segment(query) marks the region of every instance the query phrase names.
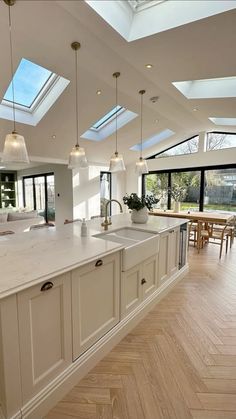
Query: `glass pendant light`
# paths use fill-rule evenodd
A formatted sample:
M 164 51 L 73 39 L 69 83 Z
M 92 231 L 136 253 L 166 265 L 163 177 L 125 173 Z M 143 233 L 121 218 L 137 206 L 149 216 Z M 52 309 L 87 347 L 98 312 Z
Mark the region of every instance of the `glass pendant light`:
M 3 0 L 8 5 L 9 15 L 9 35 L 10 45 L 11 67 L 11 73 L 12 79 L 11 83 L 12 93 L 12 98 L 13 120 L 13 131 L 11 134 L 7 134 L 5 140 L 2 158 L 2 162 L 7 163 L 29 163 L 29 159 L 25 143 L 24 137 L 16 132 L 15 109 L 15 99 L 13 65 L 13 58 L 12 37 L 12 33 L 11 10 L 11 6 L 15 5 L 15 0 Z
M 76 143 L 69 155 L 69 161 L 68 168 L 71 169 L 80 168 L 84 168 L 88 167 L 87 159 L 86 156 L 84 148 L 79 146 L 79 127 L 78 106 L 78 59 L 77 52 L 80 47 L 80 43 L 78 42 L 74 42 L 71 44 L 71 48 L 75 51 L 75 63 L 76 85 Z
M 116 114 L 116 139 L 116 146 L 115 153 L 111 156 L 110 160 L 110 164 L 109 171 L 114 173 L 115 172 L 126 171 L 124 162 L 123 157 L 122 155 L 118 153 L 118 147 L 117 128 L 117 118 L 118 116 L 116 111 Z M 113 76 L 116 80 L 116 109 L 117 111 L 118 101 L 118 89 L 117 80 L 120 75 L 120 72 L 115 72 L 113 75 Z
M 140 151 L 140 155 L 139 159 L 136 163 L 136 167 L 135 170 L 137 174 L 142 175 L 140 174 L 145 174 L 149 172 L 147 162 L 142 156 L 142 151 L 143 133 L 143 95 L 144 95 L 146 91 L 144 90 L 140 90 L 139 93 L 141 96 L 141 107 L 140 118 L 141 124 L 140 128 L 141 134 Z

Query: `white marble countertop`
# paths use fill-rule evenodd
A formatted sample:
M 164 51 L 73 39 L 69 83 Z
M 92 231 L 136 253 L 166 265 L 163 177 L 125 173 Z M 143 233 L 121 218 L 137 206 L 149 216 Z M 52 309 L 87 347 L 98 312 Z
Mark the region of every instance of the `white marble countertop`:
M 81 223 L 78 222 L 54 228 L 35 230 L 24 233 L 19 233 L 8 236 L 2 236 L 0 239 L 0 299 L 36 284 L 85 264 L 93 260 L 122 249 L 124 245 L 93 237 L 93 235 L 103 231 L 101 225 L 101 219 L 95 219 L 88 222 L 88 237 L 81 237 L 80 232 Z M 130 214 L 121 214 L 112 217 L 112 224 L 109 228 L 109 231 L 125 226 L 131 226 L 143 230 L 149 230 L 158 233 L 163 232 L 187 222 L 187 220 L 163 217 L 149 217 L 147 224 L 132 224 L 130 218 Z

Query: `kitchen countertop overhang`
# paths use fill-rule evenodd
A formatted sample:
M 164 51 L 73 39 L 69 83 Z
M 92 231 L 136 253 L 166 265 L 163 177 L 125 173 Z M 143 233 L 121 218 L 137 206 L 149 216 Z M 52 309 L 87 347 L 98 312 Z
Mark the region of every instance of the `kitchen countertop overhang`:
M 88 222 L 88 237 L 81 237 L 81 223 L 77 222 L 53 228 L 38 230 L 33 230 L 26 233 L 20 233 L 10 236 L 3 236 L 0 240 L 0 299 L 44 281 L 88 263 L 97 258 L 101 258 L 108 254 L 113 253 L 122 249 L 124 245 L 93 237 L 94 235 L 104 231 L 101 225 L 101 217 Z M 149 217 L 147 224 L 133 224 L 130 219 L 130 214 L 120 214 L 112 217 L 112 225 L 108 227 L 110 231 L 123 227 L 131 227 L 142 230 L 151 231 L 158 234 L 181 225 L 187 222 L 186 220 L 174 218 L 156 217 Z

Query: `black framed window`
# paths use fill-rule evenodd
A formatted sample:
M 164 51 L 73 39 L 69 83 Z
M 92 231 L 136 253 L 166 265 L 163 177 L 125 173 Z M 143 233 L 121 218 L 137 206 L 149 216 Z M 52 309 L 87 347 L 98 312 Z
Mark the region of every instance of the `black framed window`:
M 152 193 L 160 197 L 158 207 L 171 209 L 173 205 L 173 201 L 170 196 L 169 191 L 173 185 L 183 186 L 186 191 L 186 195 L 181 204 L 181 210 L 218 211 L 231 211 L 236 212 L 236 164 L 232 165 L 226 165 L 196 168 L 176 169 L 164 171 L 154 171 L 142 176 L 142 193 L 147 194 Z
M 213 131 L 215 132 L 211 132 L 207 133 L 207 139 L 206 150 L 208 151 L 226 149 L 231 148 L 235 148 L 236 146 L 236 134 L 234 133 L 219 132 Z
M 112 181 L 111 172 L 105 171 L 101 171 L 100 174 L 100 214 L 101 216 L 105 216 L 105 207 L 108 201 L 111 200 L 112 190 Z M 111 215 L 111 204 L 110 202 L 108 210 L 108 214 Z
M 46 222 L 51 221 L 55 221 L 55 194 L 54 177 L 54 173 L 42 173 L 44 174 L 31 175 L 23 177 L 23 203 L 26 208 L 30 210 L 37 210 L 39 214 L 43 216 Z
M 149 157 L 147 159 L 160 158 L 175 156 L 186 155 L 192 154 L 198 152 L 199 142 L 199 135 L 195 135 L 195 136 L 189 138 L 182 141 L 181 142 L 166 149 Z

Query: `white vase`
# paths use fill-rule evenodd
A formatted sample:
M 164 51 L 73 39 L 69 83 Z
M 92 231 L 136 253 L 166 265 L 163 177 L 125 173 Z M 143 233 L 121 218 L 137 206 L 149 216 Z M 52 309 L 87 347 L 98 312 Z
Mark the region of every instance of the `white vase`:
M 180 202 L 176 201 L 175 200 L 174 207 L 174 212 L 178 213 L 179 211 L 180 213 Z
M 131 219 L 133 223 L 141 223 L 139 224 L 146 223 L 148 220 L 148 211 L 147 207 L 145 207 L 141 209 L 137 211 L 138 210 L 132 210 L 131 215 Z

